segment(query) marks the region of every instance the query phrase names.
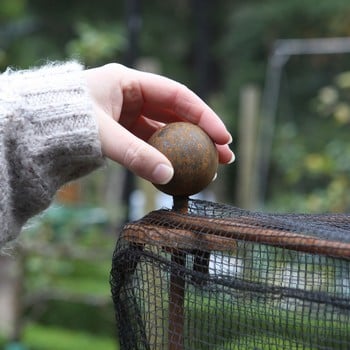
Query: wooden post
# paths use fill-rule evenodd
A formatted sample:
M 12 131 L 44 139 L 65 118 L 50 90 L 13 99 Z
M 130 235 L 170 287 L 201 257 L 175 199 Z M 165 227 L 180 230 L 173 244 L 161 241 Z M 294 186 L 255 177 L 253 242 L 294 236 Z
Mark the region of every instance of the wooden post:
M 240 100 L 239 125 L 238 130 L 237 161 L 237 172 L 238 170 L 236 191 L 237 195 L 237 205 L 242 208 L 251 209 L 257 204 L 256 175 L 255 157 L 256 149 L 257 128 L 259 111 L 260 95 L 258 88 L 252 85 L 248 85 L 241 89 Z
M 10 340 L 14 341 L 19 339 L 22 331 L 22 322 L 21 318 L 22 308 L 21 297 L 22 299 L 23 278 L 22 273 L 23 263 L 21 258 L 16 259 L 15 257 L 6 255 L 0 255 L 0 310 L 1 314 L 0 323 L 0 334 Z

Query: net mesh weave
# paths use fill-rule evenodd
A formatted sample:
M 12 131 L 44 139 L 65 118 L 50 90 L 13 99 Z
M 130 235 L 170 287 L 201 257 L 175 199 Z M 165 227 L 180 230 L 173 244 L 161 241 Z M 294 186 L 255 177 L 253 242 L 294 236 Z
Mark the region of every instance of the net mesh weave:
M 342 214 L 317 215 L 293 214 L 266 214 L 242 210 L 228 205 L 190 199 L 187 213 L 170 210 L 160 210 L 152 212 L 140 220 L 125 225 L 119 237 L 113 257 L 111 276 L 111 289 L 116 312 L 121 349 L 173 349 L 208 349 L 212 350 L 245 349 L 350 349 L 350 215 Z

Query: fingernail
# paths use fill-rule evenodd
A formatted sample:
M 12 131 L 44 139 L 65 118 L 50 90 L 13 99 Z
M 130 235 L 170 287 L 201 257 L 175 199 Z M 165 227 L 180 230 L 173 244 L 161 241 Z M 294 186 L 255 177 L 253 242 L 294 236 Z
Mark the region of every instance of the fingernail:
M 232 143 L 233 141 L 232 135 L 230 133 L 229 135 L 230 137 L 228 143 L 227 142 L 228 145 Z
M 174 172 L 173 168 L 165 164 L 158 164 L 152 174 L 152 181 L 157 184 L 167 184 L 172 178 L 174 174 Z
M 216 172 L 212 180 L 213 183 L 217 178 L 217 172 Z
M 235 160 L 235 155 L 232 151 L 232 155 L 230 161 L 226 164 L 230 164 L 234 162 Z

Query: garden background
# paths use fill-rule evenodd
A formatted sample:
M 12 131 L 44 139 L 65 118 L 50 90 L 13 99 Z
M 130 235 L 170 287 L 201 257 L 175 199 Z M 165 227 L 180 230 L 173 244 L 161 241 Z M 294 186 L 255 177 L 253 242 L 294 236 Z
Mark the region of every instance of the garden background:
M 350 103 L 350 56 L 345 50 L 311 54 L 294 54 L 287 57 L 275 79 L 278 95 L 271 94 L 267 73 L 274 73 L 273 59 L 279 44 L 292 44 L 288 39 L 298 39 L 307 46 L 309 39 L 330 39 L 322 43 L 331 47 L 334 38 L 347 39 L 350 35 L 350 3 L 345 0 L 264 0 L 211 1 L 207 0 L 156 0 L 148 2 L 133 0 L 118 1 L 102 0 L 95 2 L 86 1 L 0 0 L 0 67 L 3 72 L 8 66 L 19 69 L 42 65 L 49 61 L 78 59 L 88 67 L 114 62 L 163 74 L 184 83 L 199 94 L 223 119 L 234 137 L 233 147 L 237 160 L 232 166 L 220 167 L 218 179 L 209 189 L 210 198 L 247 208 L 283 212 L 347 212 L 350 208 Z M 1 312 L 0 329 L 2 348 L 9 350 L 22 349 L 42 350 L 117 349 L 116 326 L 108 282 L 111 258 L 119 227 L 126 221 L 135 218 L 169 200 L 160 197 L 150 185 L 137 179 L 116 164 L 110 163 L 108 167 L 62 189 L 51 207 L 28 224 L 17 247 L 4 250 L 0 258 L 0 308 Z M 262 153 L 259 142 L 271 142 L 271 152 Z M 261 138 L 264 125 L 269 127 L 269 140 Z M 271 111 L 271 103 L 274 107 L 272 120 L 266 113 Z M 266 172 L 260 172 L 262 157 Z

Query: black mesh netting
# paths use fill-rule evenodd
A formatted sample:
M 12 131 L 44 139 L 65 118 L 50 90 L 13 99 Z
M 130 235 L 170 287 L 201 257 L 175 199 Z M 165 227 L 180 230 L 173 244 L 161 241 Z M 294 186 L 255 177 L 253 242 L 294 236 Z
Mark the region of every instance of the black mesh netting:
M 121 349 L 211 349 L 215 350 L 242 349 L 350 349 L 350 215 L 280 215 L 249 212 L 226 205 L 201 201 L 189 200 L 187 213 L 170 210 L 161 210 L 152 212 L 140 220 L 126 225 L 122 231 L 115 250 L 111 275 L 111 284 L 117 319 Z

